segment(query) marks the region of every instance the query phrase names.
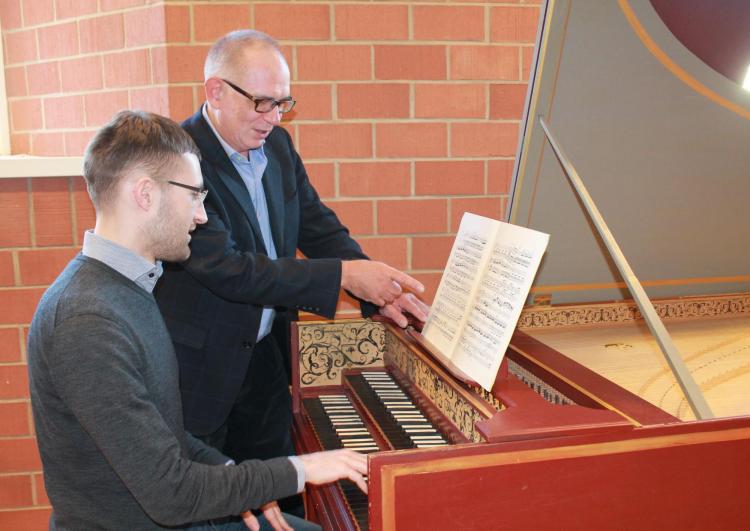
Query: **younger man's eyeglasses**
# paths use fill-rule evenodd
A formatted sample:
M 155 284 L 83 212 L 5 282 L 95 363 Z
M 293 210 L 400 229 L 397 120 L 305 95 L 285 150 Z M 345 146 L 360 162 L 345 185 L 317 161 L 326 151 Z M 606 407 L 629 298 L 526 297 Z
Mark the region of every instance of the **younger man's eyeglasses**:
M 202 188 L 170 180 L 165 182 L 169 183 L 168 184 L 184 188 L 192 191 L 202 204 L 203 203 L 208 193 L 208 189 L 204 187 Z

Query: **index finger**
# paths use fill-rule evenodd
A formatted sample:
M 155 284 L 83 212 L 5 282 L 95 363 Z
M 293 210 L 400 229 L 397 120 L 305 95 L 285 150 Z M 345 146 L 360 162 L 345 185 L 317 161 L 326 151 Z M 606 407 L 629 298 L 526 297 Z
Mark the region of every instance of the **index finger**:
M 394 270 L 395 272 L 392 278 L 392 280 L 396 281 L 403 288 L 408 288 L 411 292 L 421 293 L 425 291 L 424 285 L 420 282 L 407 274 L 397 270 Z

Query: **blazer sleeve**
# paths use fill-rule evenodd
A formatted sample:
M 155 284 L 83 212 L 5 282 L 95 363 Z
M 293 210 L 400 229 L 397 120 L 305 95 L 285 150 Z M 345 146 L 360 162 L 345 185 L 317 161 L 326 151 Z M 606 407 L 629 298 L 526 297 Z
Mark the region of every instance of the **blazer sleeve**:
M 335 313 L 341 282 L 341 264 L 338 258 L 303 260 L 292 258 L 271 259 L 264 254 L 243 250 L 232 235 L 232 223 L 220 191 L 206 178 L 206 184 L 210 189 L 205 205 L 208 221 L 193 232 L 191 243 L 191 256 L 182 264 L 186 271 L 210 291 L 227 301 L 260 305 L 287 306 L 332 317 Z

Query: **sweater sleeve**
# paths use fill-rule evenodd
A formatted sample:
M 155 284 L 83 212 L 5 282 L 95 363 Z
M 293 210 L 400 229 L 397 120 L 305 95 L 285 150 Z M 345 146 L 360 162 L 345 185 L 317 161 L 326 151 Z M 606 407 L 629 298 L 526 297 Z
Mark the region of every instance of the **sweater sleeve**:
M 236 466 L 213 465 L 196 462 L 186 455 L 173 431 L 156 406 L 140 372 L 139 361 L 140 350 L 137 342 L 124 326 L 96 315 L 83 315 L 70 318 L 56 327 L 52 343 L 53 351 L 46 361 L 58 394 L 90 437 L 95 447 L 91 458 L 105 460 L 149 516 L 160 525 L 176 525 L 237 514 L 276 499 L 294 494 L 297 489 L 297 472 L 287 457 L 261 461 L 246 461 Z M 198 451 L 209 462 L 215 462 L 217 455 Z

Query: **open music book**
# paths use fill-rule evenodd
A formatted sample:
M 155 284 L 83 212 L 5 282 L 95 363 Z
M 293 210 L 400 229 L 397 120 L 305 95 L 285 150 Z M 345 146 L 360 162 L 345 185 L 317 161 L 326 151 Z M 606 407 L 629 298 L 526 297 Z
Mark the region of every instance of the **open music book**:
M 465 379 L 474 381 L 490 392 L 549 239 L 548 234 L 469 213 L 463 216 L 455 241 L 428 318 L 422 330 L 422 336 L 445 365 Z

